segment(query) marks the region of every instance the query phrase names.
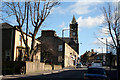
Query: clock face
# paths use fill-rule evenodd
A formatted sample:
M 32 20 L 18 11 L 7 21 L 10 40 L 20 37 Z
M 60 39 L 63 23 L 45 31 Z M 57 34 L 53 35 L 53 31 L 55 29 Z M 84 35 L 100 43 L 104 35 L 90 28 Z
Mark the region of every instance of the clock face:
M 72 35 L 75 36 L 75 32 L 73 32 Z

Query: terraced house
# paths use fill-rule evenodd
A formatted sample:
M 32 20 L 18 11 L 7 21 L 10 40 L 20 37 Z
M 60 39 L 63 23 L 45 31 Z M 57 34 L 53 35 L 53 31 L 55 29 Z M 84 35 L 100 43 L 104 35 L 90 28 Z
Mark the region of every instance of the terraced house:
M 18 26 L 13 26 L 7 23 L 3 23 L 2 26 L 2 60 L 5 61 L 25 61 L 27 56 L 25 53 L 26 50 L 25 45 L 22 38 L 21 34 L 18 28 L 16 27 Z M 33 59 L 33 61 L 39 61 L 40 63 L 40 49 L 36 52 L 34 52 Z M 31 47 L 32 37 L 29 35 L 28 34 L 27 40 L 29 48 L 30 51 Z M 35 40 L 35 45 L 37 48 L 37 45 L 41 44 L 36 38 Z M 24 37 L 26 37 L 26 33 L 23 32 Z

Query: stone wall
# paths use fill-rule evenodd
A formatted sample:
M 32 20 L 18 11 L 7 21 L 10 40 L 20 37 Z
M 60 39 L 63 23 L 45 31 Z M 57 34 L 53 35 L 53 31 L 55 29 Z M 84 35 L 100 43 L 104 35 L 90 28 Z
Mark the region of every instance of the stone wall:
M 48 70 L 52 70 L 52 66 L 50 65 L 44 65 L 44 69 L 45 71 Z
M 58 70 L 63 68 L 62 67 L 61 65 L 54 65 L 54 70 Z
M 36 72 L 44 71 L 44 69 L 45 63 L 35 62 L 26 62 L 26 74 Z
M 22 74 L 20 73 L 25 74 L 27 74 L 39 72 L 44 71 L 53 70 L 57 70 L 62 69 L 62 66 L 60 65 L 55 65 L 51 66 L 51 65 L 39 62 L 35 62 L 25 61 L 26 62 L 20 61 L 6 61 L 2 63 L 3 70 L 2 68 L 3 72 L 2 70 L 3 75 L 14 74 Z

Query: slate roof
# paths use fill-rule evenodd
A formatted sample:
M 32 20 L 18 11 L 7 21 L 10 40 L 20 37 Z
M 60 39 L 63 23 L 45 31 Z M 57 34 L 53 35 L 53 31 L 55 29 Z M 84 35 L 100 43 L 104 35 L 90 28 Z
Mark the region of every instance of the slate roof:
M 7 23 L 1 23 L 0 26 L 1 24 L 0 28 L 5 29 L 12 29 L 13 27 L 13 26 Z

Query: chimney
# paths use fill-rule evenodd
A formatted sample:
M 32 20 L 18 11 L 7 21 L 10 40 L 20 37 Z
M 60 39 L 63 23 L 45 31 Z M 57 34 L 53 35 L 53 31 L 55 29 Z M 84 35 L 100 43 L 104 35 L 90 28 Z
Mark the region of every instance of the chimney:
M 42 30 L 42 34 L 41 32 L 42 36 L 47 37 L 52 37 L 56 36 L 56 32 L 53 30 Z

